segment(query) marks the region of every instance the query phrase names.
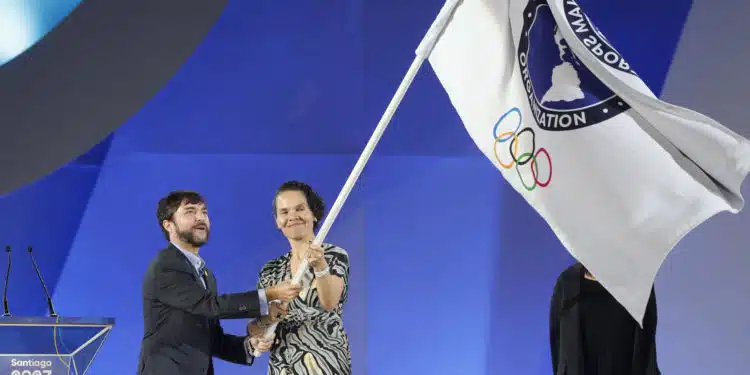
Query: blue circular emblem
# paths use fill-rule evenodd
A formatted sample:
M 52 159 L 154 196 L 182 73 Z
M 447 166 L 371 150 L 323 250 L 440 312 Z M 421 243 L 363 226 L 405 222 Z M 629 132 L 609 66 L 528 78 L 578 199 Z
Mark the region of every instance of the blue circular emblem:
M 608 120 L 630 108 L 623 100 L 616 95 L 591 72 L 571 51 L 567 43 L 560 33 L 546 0 L 530 0 L 523 12 L 523 26 L 518 48 L 518 57 L 521 75 L 531 110 L 540 129 L 552 131 L 573 130 L 593 125 Z M 574 0 L 565 0 L 564 5 L 566 20 L 581 42 L 601 61 L 614 68 L 635 75 L 629 65 L 594 26 Z

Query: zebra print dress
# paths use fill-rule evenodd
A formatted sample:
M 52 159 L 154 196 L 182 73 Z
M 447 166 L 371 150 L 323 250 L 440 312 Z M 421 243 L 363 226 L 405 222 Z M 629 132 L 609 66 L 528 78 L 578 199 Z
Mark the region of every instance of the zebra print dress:
M 329 265 L 330 273 L 343 279 L 344 285 L 341 299 L 337 307 L 330 312 L 325 311 L 320 304 L 314 275 L 311 268 L 302 279 L 303 288 L 298 297 L 289 304 L 288 315 L 282 319 L 276 330 L 276 339 L 269 353 L 269 375 L 351 375 L 351 358 L 348 338 L 343 326 L 341 315 L 348 296 L 349 258 L 345 249 L 324 243 L 324 255 Z M 291 252 L 266 263 L 259 274 L 258 288 L 266 288 L 292 278 L 291 265 Z

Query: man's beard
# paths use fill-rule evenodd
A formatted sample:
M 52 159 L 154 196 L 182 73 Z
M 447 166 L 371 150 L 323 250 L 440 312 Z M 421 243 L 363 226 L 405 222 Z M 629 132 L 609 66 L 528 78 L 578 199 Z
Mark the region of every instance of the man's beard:
M 194 234 L 194 229 L 190 230 L 177 232 L 180 239 L 184 242 L 192 246 L 199 247 L 207 243 L 208 239 L 210 235 L 210 230 L 208 229 L 205 230 L 206 234 L 205 239 L 197 239 Z

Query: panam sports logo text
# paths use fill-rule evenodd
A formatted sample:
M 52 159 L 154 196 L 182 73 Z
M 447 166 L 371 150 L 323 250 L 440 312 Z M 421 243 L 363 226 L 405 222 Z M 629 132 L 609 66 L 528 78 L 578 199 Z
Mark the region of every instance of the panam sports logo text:
M 521 76 L 531 111 L 540 129 L 551 131 L 575 130 L 606 121 L 628 109 L 628 105 L 616 95 L 578 60 L 559 31 L 546 0 L 529 0 L 523 14 L 523 24 L 517 52 Z M 594 26 L 575 1 L 565 0 L 564 7 L 567 22 L 571 27 L 580 41 L 602 62 L 616 69 L 636 75 L 629 65 Z

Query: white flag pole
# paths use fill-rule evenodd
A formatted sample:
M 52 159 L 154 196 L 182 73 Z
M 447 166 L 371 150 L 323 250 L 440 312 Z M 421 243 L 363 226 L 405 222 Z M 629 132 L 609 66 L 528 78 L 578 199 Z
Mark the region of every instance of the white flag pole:
M 429 56 L 443 31 L 448 24 L 455 10 L 462 0 L 447 0 L 430 28 L 416 50 L 416 56 L 386 109 L 377 126 L 352 170 L 343 187 L 325 219 L 313 242 L 318 245 L 323 242 L 346 200 L 397 109 L 416 75 L 424 62 Z M 299 284 L 309 265 L 305 258 L 300 265 L 292 280 L 293 284 Z M 278 322 L 268 327 L 264 337 L 269 338 L 273 336 Z M 256 350 L 254 356 L 258 357 L 261 353 Z

